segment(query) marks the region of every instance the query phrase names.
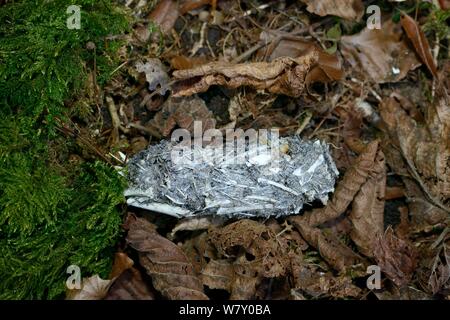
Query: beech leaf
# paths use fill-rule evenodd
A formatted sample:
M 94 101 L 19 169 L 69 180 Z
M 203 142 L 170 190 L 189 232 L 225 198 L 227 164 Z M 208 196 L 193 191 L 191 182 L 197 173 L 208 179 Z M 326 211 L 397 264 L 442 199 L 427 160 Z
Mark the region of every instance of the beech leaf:
M 423 32 L 415 20 L 405 13 L 403 13 L 400 18 L 401 24 L 411 42 L 412 42 L 415 49 L 422 61 L 427 67 L 435 79 L 437 77 L 437 68 L 432 55 L 430 47 L 428 41 Z
M 127 219 L 127 224 L 129 228 L 127 240 L 130 246 L 139 252 L 139 259 L 141 264 L 152 278 L 153 286 L 164 296 L 169 299 L 187 299 L 204 300 L 209 298 L 203 292 L 203 288 L 201 282 L 195 273 L 193 267 L 181 249 L 172 242 L 158 234 L 154 226 L 146 220 L 130 214 Z

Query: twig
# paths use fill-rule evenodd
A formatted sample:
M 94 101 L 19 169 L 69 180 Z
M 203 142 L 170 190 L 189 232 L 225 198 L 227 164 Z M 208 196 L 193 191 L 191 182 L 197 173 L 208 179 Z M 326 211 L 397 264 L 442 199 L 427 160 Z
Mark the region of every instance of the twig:
M 108 110 L 111 116 L 113 129 L 112 127 L 112 135 L 111 135 L 113 142 L 113 144 L 116 144 L 119 140 L 119 127 L 121 126 L 120 121 L 115 104 L 111 96 L 107 96 L 106 99 Z
M 435 45 L 433 49 L 433 57 L 434 63 L 437 67 L 438 65 L 438 57 L 440 48 L 439 43 L 440 43 L 439 38 L 436 34 L 436 40 Z M 437 78 L 436 80 L 434 76 L 433 78 L 432 87 L 432 96 L 434 99 L 435 95 L 436 88 L 437 82 Z
M 155 138 L 160 139 L 162 138 L 161 134 L 152 128 L 150 127 L 143 126 L 137 123 L 132 123 L 132 122 L 128 124 L 128 126 L 147 133 Z
M 191 52 L 190 57 L 193 57 L 197 52 L 199 50 L 203 47 L 205 42 L 205 37 L 207 28 L 207 24 L 205 21 L 202 25 L 200 32 L 200 37 L 199 41 L 194 44 Z
M 232 60 L 232 63 L 238 63 L 246 59 L 252 55 L 253 53 L 262 48 L 270 44 L 273 41 L 268 41 L 270 42 L 260 42 L 256 44 L 247 50 L 237 57 Z
M 243 14 L 239 16 L 235 16 L 231 18 L 231 19 L 227 21 L 227 23 L 235 21 L 237 19 L 241 18 L 246 17 L 257 12 L 257 10 L 262 10 L 267 8 L 271 6 L 271 4 L 264 4 L 255 8 L 247 10 Z
M 80 129 L 76 128 L 77 131 L 68 127 L 64 125 L 60 119 L 56 119 L 57 123 L 56 129 L 63 134 L 67 136 L 70 136 L 74 138 L 79 140 L 81 142 L 89 149 L 93 151 L 106 162 L 111 165 L 114 165 L 95 145 L 81 135 L 79 133 Z
M 128 60 L 124 62 L 116 68 L 110 73 L 110 77 L 111 76 L 124 66 L 130 61 Z

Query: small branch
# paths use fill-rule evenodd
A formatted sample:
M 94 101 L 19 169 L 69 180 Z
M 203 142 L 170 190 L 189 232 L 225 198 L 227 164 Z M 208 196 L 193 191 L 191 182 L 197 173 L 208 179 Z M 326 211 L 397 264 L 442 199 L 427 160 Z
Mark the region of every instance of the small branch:
M 115 104 L 111 96 L 107 96 L 106 99 L 108 110 L 111 116 L 113 129 L 112 127 L 112 133 L 111 137 L 114 144 L 118 143 L 119 139 L 119 127 L 121 126 L 120 121 Z

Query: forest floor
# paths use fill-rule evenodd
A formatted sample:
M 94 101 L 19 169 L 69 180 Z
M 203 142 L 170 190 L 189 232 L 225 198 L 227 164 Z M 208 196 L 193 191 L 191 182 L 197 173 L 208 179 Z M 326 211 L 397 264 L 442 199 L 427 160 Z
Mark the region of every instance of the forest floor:
M 78 41 L 83 80 L 79 87 L 71 84 L 54 88 L 63 98 L 53 98 L 37 112 L 24 110 L 31 100 L 11 98 L 21 82 L 2 84 L 0 100 L 11 109 L 0 129 L 15 132 L 11 121 L 29 129 L 30 137 L 20 129 L 0 150 L 0 225 L 0 248 L 12 243 L 13 249 L 1 249 L 4 257 L 22 257 L 37 269 L 36 282 L 52 274 L 42 290 L 32 286 L 34 282 L 19 284 L 19 295 L 3 274 L 3 298 L 46 298 L 65 297 L 69 299 L 385 299 L 450 299 L 450 97 L 450 54 L 450 2 L 333 0 L 263 1 L 240 0 L 114 1 L 115 14 L 127 16 L 124 28 L 121 21 L 112 32 L 104 20 L 97 21 L 94 16 L 85 24 L 82 5 L 81 29 L 65 31 L 79 33 L 72 41 Z M 122 192 L 127 182 L 120 176 L 131 157 L 164 139 L 170 140 L 173 129 L 193 130 L 193 121 L 200 121 L 208 128 L 227 129 L 278 128 L 281 136 L 299 135 L 304 140 L 320 140 L 326 142 L 340 175 L 326 205 L 310 202 L 298 215 L 279 217 L 217 219 L 213 216 L 181 219 L 128 206 Z M 36 173 L 30 164 L 18 168 L 16 151 L 28 148 L 40 128 L 52 128 L 44 138 L 46 154 L 41 167 L 51 167 L 56 176 Z M 31 170 L 34 181 L 56 194 L 48 199 L 39 190 L 32 193 L 41 199 L 17 205 L 9 200 L 21 190 L 9 173 Z M 46 265 L 44 247 L 37 258 L 28 256 L 31 243 L 51 243 L 61 264 Z M 66 291 L 62 285 L 68 265 L 79 265 L 83 276 L 81 287 Z M 0 0 L 0 19 L 7 21 L 16 3 Z M 20 71 L 38 86 L 36 74 L 44 70 L 43 63 Z M 30 219 L 12 227 L 16 212 L 26 212 Z M 21 48 L 0 46 L 0 61 L 14 61 L 4 52 Z M 24 264 L 12 262 L 18 270 L 11 279 L 29 274 Z M 16 73 L 0 68 L 4 80 L 20 79 Z M 65 212 L 83 212 L 70 220 Z M 27 56 L 22 60 L 41 61 L 39 56 Z M 69 40 L 60 52 L 74 48 Z M 11 120 L 15 114 L 30 120 Z M 64 178 L 60 195 L 58 177 Z M 59 99 L 54 110 L 47 106 Z M 61 78 L 75 76 L 68 71 Z M 103 32 L 85 31 L 96 27 Z M 83 241 L 75 239 L 80 231 Z M 10 33 L 0 28 L 0 35 Z M 33 213 L 37 207 L 42 217 Z

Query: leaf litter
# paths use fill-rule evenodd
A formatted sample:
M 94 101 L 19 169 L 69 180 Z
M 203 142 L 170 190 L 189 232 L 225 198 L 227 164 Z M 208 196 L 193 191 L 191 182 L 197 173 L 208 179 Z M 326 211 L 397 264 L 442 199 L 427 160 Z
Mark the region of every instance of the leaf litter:
M 221 296 L 230 299 L 412 299 L 449 298 L 450 281 L 449 263 L 450 161 L 450 114 L 448 93 L 450 66 L 445 40 L 423 25 L 425 16 L 440 9 L 432 6 L 417 9 L 415 17 L 397 13 L 406 7 L 389 1 L 383 9 L 381 30 L 368 29 L 363 18 L 367 3 L 357 0 L 281 1 L 254 9 L 248 1 L 175 1 L 163 0 L 128 6 L 136 20 L 119 57 L 120 63 L 100 96 L 96 97 L 94 87 L 90 96 L 91 101 L 104 99 L 105 111 L 98 112 L 96 124 L 77 123 L 90 139 L 98 142 L 97 155 L 123 168 L 126 158 L 171 136 L 172 131 L 180 128 L 193 132 L 194 121 L 203 121 L 203 129 L 250 128 L 279 128 L 283 136 L 299 135 L 306 140 L 316 138 L 327 143 L 340 174 L 327 203 L 308 202 L 297 216 L 268 218 L 217 219 L 213 216 L 197 217 L 181 220 L 129 206 L 123 227 L 125 235 L 118 247 L 115 266 L 107 280 L 95 275 L 83 279 L 81 289 L 67 294 L 68 299 L 214 299 Z M 370 291 L 365 284 L 369 265 L 379 266 L 382 273 L 382 289 Z M 83 147 L 92 151 L 92 143 Z

